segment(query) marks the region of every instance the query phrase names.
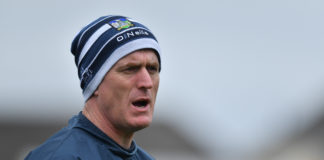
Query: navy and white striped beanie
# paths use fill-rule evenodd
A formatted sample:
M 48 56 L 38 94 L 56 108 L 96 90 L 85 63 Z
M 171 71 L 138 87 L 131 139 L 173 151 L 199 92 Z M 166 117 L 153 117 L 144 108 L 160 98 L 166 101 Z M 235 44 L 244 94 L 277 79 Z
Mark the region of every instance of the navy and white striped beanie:
M 89 99 L 101 82 L 106 74 L 116 62 L 125 56 L 137 50 L 144 49 L 152 49 L 155 51 L 161 66 L 160 57 L 160 48 L 156 39 L 150 30 L 146 27 L 138 22 L 123 16 L 103 16 L 92 22 L 83 28 L 77 35 L 72 42 L 71 51 L 75 58 L 75 62 L 78 68 L 78 74 L 85 101 Z

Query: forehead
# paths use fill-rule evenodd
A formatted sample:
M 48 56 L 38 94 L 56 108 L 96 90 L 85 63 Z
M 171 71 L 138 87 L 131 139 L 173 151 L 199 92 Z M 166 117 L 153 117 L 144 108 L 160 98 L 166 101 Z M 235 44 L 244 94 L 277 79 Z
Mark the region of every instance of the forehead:
M 144 49 L 142 50 L 138 50 L 131 53 L 121 59 L 116 63 L 119 64 L 123 64 L 133 62 L 142 61 L 146 61 L 148 63 L 159 63 L 158 58 L 155 52 L 156 51 L 154 51 L 150 49 Z

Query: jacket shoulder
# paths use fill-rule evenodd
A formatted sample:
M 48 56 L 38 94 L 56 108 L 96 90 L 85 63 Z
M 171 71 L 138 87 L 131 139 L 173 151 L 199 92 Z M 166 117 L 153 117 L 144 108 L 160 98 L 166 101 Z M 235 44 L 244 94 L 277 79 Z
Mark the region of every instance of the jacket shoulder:
M 25 159 L 26 160 L 40 160 L 38 159 L 47 160 L 82 160 L 81 158 L 75 155 L 71 154 L 64 154 L 60 153 L 52 154 L 47 156 L 32 152 L 31 151 Z
M 37 148 L 29 153 L 25 160 L 40 160 L 38 159 L 47 160 L 59 160 L 57 159 L 63 160 L 67 159 L 68 160 L 81 160 L 79 153 L 88 145 L 84 145 L 82 139 L 86 139 L 84 138 L 83 138 L 85 133 L 82 131 L 78 129 L 67 129 L 65 128 L 60 131 L 51 137 L 47 140 L 41 145 Z

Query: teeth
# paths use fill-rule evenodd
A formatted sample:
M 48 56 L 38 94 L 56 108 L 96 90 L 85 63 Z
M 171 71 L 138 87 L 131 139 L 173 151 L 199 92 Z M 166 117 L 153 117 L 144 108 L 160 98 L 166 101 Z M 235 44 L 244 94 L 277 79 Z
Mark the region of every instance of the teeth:
M 135 107 L 142 108 L 146 107 L 144 106 L 140 105 L 142 106 L 136 105 L 135 106 Z

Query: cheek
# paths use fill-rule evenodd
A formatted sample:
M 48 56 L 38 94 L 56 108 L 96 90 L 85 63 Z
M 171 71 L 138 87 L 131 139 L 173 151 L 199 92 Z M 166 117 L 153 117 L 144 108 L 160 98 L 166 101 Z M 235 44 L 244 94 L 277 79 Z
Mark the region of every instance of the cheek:
M 119 105 L 117 104 L 120 98 L 121 93 L 120 92 L 119 86 L 114 79 L 108 78 L 104 80 L 100 86 L 99 90 L 99 101 L 100 99 L 101 103 L 104 103 L 104 106 L 111 107 L 112 107 L 116 105 Z
M 154 80 L 154 89 L 156 93 L 155 94 L 157 93 L 159 87 L 159 83 L 160 81 L 159 76 L 155 78 L 157 79 Z
M 120 80 L 113 81 L 116 83 L 110 85 L 114 87 L 110 87 L 110 89 L 112 93 L 112 97 L 114 98 L 113 101 L 115 101 L 120 104 L 121 103 L 123 104 L 128 103 L 129 96 L 131 88 L 129 83 L 125 83 L 125 81 L 118 79 Z
M 128 97 L 127 88 L 123 87 L 124 86 L 119 84 L 121 83 L 111 83 L 106 85 L 105 85 L 103 89 L 101 90 L 101 94 L 99 99 L 102 107 L 102 111 L 105 112 L 106 115 L 111 115 L 111 118 L 122 117 L 123 117 L 122 113 L 123 113 L 128 104 Z
M 152 93 L 151 91 L 152 94 L 152 97 L 154 102 L 154 104 L 157 96 L 157 95 L 159 87 L 159 78 L 155 79 L 153 81 L 154 85 L 153 83 Z

